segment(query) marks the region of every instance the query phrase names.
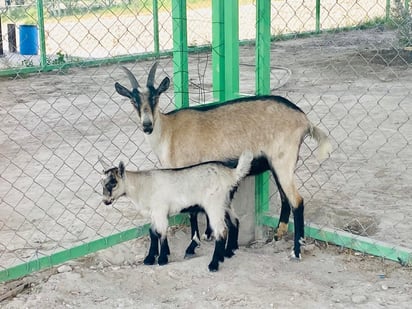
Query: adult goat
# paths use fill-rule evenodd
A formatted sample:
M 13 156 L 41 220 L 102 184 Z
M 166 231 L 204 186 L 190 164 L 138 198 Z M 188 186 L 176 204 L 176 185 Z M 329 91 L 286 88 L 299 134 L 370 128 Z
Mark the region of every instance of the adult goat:
M 275 238 L 280 239 L 286 232 L 292 207 L 294 219 L 294 246 L 292 257 L 301 258 L 301 245 L 304 240 L 304 204 L 296 186 L 294 174 L 300 147 L 307 134 L 318 142 L 318 156 L 320 160 L 328 156 L 332 148 L 325 133 L 320 129 L 311 123 L 303 111 L 287 99 L 279 96 L 260 96 L 240 98 L 219 104 L 194 106 L 177 110 L 164 114 L 159 109 L 159 96 L 169 88 L 170 80 L 166 76 L 156 88 L 154 84 L 157 64 L 156 61 L 150 70 L 145 88 L 140 87 L 136 78 L 127 68 L 122 67 L 128 77 L 132 87 L 131 91 L 117 82 L 114 89 L 121 95 L 130 99 L 137 112 L 138 118 L 146 138 L 163 167 L 180 167 L 205 161 L 220 160 L 218 161 L 237 160 L 244 149 L 251 149 L 255 157 L 249 175 L 255 175 L 267 170 L 271 171 L 277 184 L 281 200 L 281 208 L 280 219 Z M 197 222 L 194 214 L 192 214 L 191 223 Z

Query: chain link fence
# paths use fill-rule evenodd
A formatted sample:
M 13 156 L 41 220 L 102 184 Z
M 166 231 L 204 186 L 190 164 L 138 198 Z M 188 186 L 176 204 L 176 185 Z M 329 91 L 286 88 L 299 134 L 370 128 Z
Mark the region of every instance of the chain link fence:
M 121 200 L 112 208 L 102 205 L 98 157 L 103 156 L 114 164 L 122 159 L 129 168 L 148 168 L 157 166 L 157 160 L 137 126 L 133 106 L 116 94 L 113 86 L 116 81 L 125 82 L 126 78 L 118 66 L 119 61 L 131 60 L 125 65 L 144 81 L 153 60 L 146 57 L 161 56 L 157 77 L 173 76 L 173 62 L 169 52 L 173 49 L 172 1 L 43 1 L 45 54 L 41 50 L 33 55 L 21 55 L 20 49 L 19 25 L 38 24 L 38 2 L 23 0 L 0 5 L 3 46 L 0 71 L 4 73 L 0 80 L 0 246 L 0 271 L 66 249 L 117 233 L 144 223 L 131 205 Z M 304 110 L 312 121 L 328 131 L 334 145 L 333 157 L 320 165 L 311 154 L 315 145 L 308 139 L 303 146 L 296 173 L 306 204 L 306 221 L 322 227 L 331 227 L 411 249 L 409 225 L 412 175 L 411 170 L 411 111 L 412 73 L 411 30 L 409 2 L 392 1 L 390 8 L 387 0 L 363 1 L 341 1 L 325 0 L 315 1 L 272 1 L 271 93 L 287 97 Z M 213 100 L 211 55 L 208 49 L 189 54 L 190 102 L 196 104 Z M 188 1 L 188 43 L 193 47 L 209 46 L 212 40 L 211 1 Z M 243 94 L 254 94 L 254 47 L 246 43 L 240 50 L 240 89 Z M 239 35 L 242 41 L 255 40 L 256 3 L 241 0 Z M 173 110 L 173 94 L 170 90 L 160 98 L 163 111 Z M 270 213 L 279 215 L 279 199 L 272 185 Z M 11 37 L 5 30 L 10 23 L 16 26 L 16 50 L 12 51 Z M 53 72 L 43 72 L 46 66 L 53 67 Z M 29 75 L 24 74 L 27 67 L 34 68 Z

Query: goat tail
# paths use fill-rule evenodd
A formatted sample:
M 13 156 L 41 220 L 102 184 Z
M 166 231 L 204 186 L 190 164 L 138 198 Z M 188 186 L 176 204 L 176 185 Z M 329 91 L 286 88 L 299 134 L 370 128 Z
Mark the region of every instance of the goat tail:
M 237 167 L 236 168 L 236 175 L 237 181 L 239 181 L 243 178 L 249 173 L 251 166 L 253 158 L 253 154 L 250 150 L 246 150 L 240 155 Z
M 332 146 L 329 140 L 327 135 L 319 128 L 312 124 L 310 124 L 309 135 L 317 141 L 318 145 L 317 157 L 319 161 L 321 161 L 329 157 L 331 152 L 332 152 Z

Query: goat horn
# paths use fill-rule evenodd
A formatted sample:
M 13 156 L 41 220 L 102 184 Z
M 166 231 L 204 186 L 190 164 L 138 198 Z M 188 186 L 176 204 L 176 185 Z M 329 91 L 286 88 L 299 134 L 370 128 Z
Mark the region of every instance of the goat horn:
M 139 85 L 135 77 L 131 71 L 125 67 L 124 66 L 120 66 L 127 75 L 129 79 L 132 86 L 132 89 L 136 89 L 136 91 L 139 87 Z
M 158 64 L 157 60 L 153 65 L 151 69 L 150 70 L 147 81 L 147 86 L 149 87 L 154 86 L 154 82 L 156 70 L 158 65 Z
M 103 168 L 103 170 L 104 172 L 110 169 L 111 167 L 106 160 L 103 159 L 103 156 L 99 156 L 101 157 L 98 157 L 98 161 L 99 161 Z

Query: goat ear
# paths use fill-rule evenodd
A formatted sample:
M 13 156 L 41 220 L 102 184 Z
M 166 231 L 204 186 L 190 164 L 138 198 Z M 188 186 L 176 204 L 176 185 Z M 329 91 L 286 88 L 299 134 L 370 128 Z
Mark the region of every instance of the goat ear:
M 125 87 L 121 85 L 117 82 L 115 84 L 115 88 L 118 94 L 120 94 L 122 96 L 127 97 L 131 99 L 133 98 L 133 95 L 131 91 L 130 91 Z
M 165 77 L 160 84 L 157 90 L 158 94 L 159 95 L 168 89 L 170 85 L 170 79 L 167 77 Z
M 123 161 L 120 161 L 119 166 L 119 174 L 121 178 L 124 178 L 125 171 L 125 167 Z

